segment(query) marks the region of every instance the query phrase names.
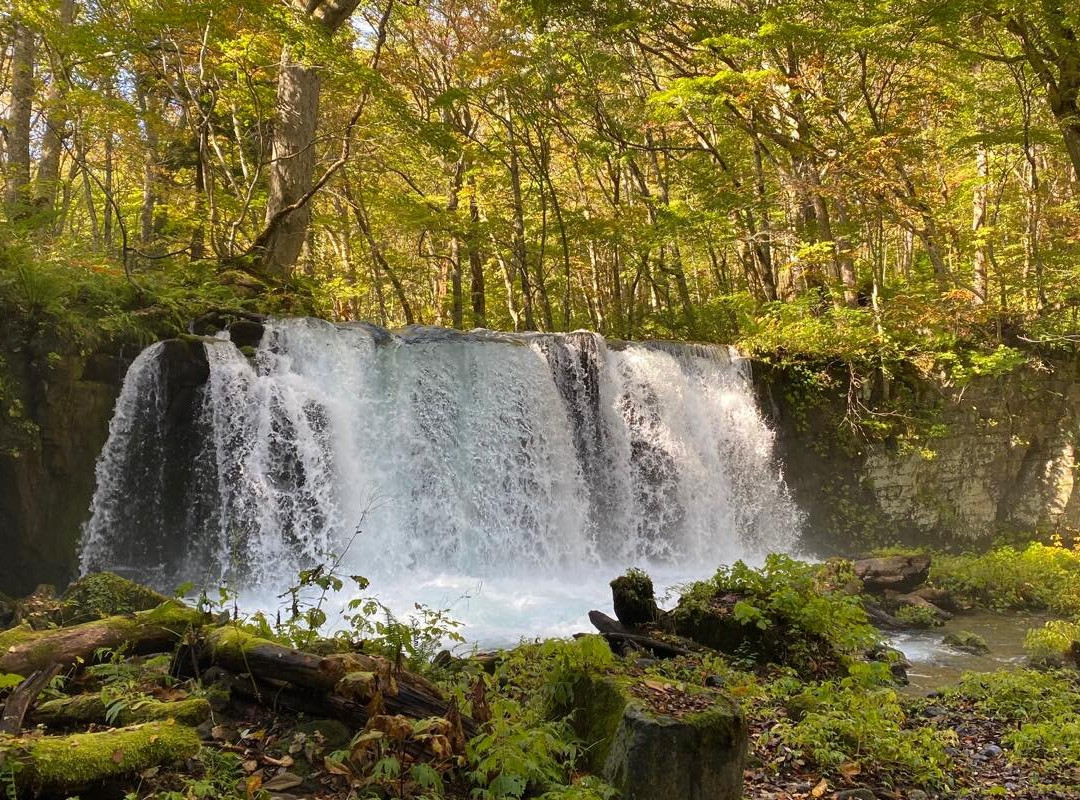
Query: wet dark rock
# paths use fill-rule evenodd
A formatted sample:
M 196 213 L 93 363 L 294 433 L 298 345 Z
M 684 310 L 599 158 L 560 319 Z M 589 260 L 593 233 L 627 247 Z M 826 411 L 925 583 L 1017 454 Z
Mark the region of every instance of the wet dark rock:
M 980 635 L 966 631 L 961 631 L 954 633 L 950 633 L 943 638 L 943 644 L 962 651 L 977 655 L 983 655 L 989 653 L 990 649 L 985 639 Z
M 227 328 L 231 341 L 238 347 L 258 347 L 261 342 L 265 330 L 263 324 L 252 320 L 243 319 L 231 323 Z
M 876 800 L 876 796 L 873 791 L 865 788 L 856 788 L 837 792 L 834 797 L 838 800 Z

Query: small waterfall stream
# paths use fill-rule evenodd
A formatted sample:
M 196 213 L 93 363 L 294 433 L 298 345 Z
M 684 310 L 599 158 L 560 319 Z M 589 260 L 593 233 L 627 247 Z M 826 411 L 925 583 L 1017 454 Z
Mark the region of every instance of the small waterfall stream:
M 170 590 L 183 581 L 240 586 L 256 603 L 270 604 L 300 568 L 347 549 L 342 570 L 366 575 L 389 603 L 408 608 L 415 599 L 444 605 L 469 593 L 453 610 L 470 625 L 470 637 L 490 640 L 573 629 L 591 605 L 607 603 L 607 580 L 631 565 L 648 566 L 663 583 L 710 573 L 717 564 L 793 548 L 799 520 L 773 457 L 773 436 L 757 409 L 746 363 L 733 351 L 719 346 L 607 342 L 596 334 L 502 334 L 415 327 L 393 334 L 366 324 L 334 324 L 314 319 L 272 319 L 253 359 L 234 347 L 225 334 L 206 346 L 210 377 L 199 389 L 192 421 L 178 430 L 170 421 L 159 344 L 144 350 L 128 371 L 97 471 L 97 489 L 83 534 L 82 569 L 111 569 Z

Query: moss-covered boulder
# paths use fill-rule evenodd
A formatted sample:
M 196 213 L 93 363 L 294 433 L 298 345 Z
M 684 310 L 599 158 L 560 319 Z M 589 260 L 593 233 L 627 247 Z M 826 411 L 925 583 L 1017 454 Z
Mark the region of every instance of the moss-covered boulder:
M 167 597 L 158 592 L 112 573 L 102 572 L 87 575 L 72 583 L 62 596 L 57 622 L 64 625 L 70 625 L 115 615 L 150 610 L 168 601 Z
M 953 632 L 943 637 L 943 643 L 955 649 L 977 655 L 983 655 L 989 653 L 990 649 L 985 639 L 981 635 L 966 631 Z
M 741 797 L 748 736 L 745 720 L 735 701 L 717 690 L 649 679 L 583 674 L 574 682 L 572 725 L 588 747 L 589 767 L 614 786 L 624 800 L 731 800 Z

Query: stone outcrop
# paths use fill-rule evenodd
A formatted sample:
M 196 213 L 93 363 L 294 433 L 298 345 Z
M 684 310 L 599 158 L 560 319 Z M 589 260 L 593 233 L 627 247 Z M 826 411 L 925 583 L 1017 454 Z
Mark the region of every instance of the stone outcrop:
M 926 373 L 907 363 L 886 378 L 880 373 L 854 381 L 847 367 L 834 364 L 808 367 L 819 379 L 806 382 L 807 366 L 787 368 L 755 364 L 754 373 L 764 410 L 778 430 L 780 456 L 796 500 L 807 515 L 808 545 L 818 552 L 844 552 L 898 541 L 938 547 L 963 547 L 1011 532 L 1080 527 L 1080 486 L 1075 478 L 1080 446 L 1080 359 L 1035 357 L 1033 363 L 1000 375 L 975 376 L 961 385 L 939 371 Z M 884 437 L 854 430 L 864 422 L 892 428 Z
M 95 463 L 108 434 L 109 424 L 127 363 L 139 351 L 134 347 L 84 354 L 69 351 L 62 343 L 41 337 L 25 340 L 8 333 L 0 345 L 0 392 L 4 406 L 0 413 L 0 553 L 0 590 L 12 595 L 28 594 L 40 583 L 63 585 L 75 574 L 79 529 L 86 517 L 95 484 Z

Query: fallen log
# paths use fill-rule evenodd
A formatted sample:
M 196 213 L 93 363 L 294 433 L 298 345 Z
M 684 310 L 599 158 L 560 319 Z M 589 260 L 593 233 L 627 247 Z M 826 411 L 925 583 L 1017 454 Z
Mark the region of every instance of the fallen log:
M 22 728 L 23 721 L 30 707 L 41 692 L 60 671 L 61 665 L 54 663 L 48 667 L 37 671 L 30 675 L 17 686 L 7 700 L 3 708 L 3 714 L 0 720 L 0 733 L 11 735 L 18 735 Z
M 129 615 L 114 616 L 69 627 L 38 631 L 22 626 L 0 633 L 0 672 L 28 675 L 55 662 L 62 665 L 69 665 L 81 661 L 90 662 L 99 649 L 115 650 L 125 646 L 130 654 L 159 652 L 172 649 L 187 630 L 204 624 L 210 617 L 176 601 L 169 601 L 151 610 Z
M 449 705 L 438 689 L 428 680 L 409 671 L 396 669 L 385 658 L 356 653 L 346 653 L 321 656 L 289 648 L 249 634 L 233 624 L 205 630 L 206 656 L 210 662 L 231 672 L 250 675 L 258 681 L 279 681 L 301 689 L 313 690 L 365 704 L 378 692 L 388 713 L 405 715 L 418 718 L 443 716 Z M 469 728 L 475 724 L 470 719 L 465 726 Z
M 194 756 L 200 748 L 200 737 L 194 729 L 171 722 L 156 722 L 143 725 L 92 733 L 5 740 L 0 746 L 6 773 L 13 775 L 16 788 L 31 795 L 54 793 L 66 796 L 109 779 L 135 774 L 151 767 L 174 765 Z
M 37 706 L 32 715 L 34 721 L 51 727 L 63 729 L 103 723 L 124 726 L 139 723 L 172 719 L 184 725 L 197 726 L 209 718 L 211 711 L 210 703 L 204 698 L 191 698 L 169 702 L 164 702 L 149 698 L 133 701 L 116 710 L 110 719 L 108 706 L 100 694 L 84 694 L 51 700 Z
M 651 651 L 655 655 L 659 657 L 673 657 L 681 655 L 690 655 L 694 650 L 640 633 L 630 629 L 616 620 L 597 610 L 589 611 L 589 620 L 610 644 L 621 646 L 629 643 Z

